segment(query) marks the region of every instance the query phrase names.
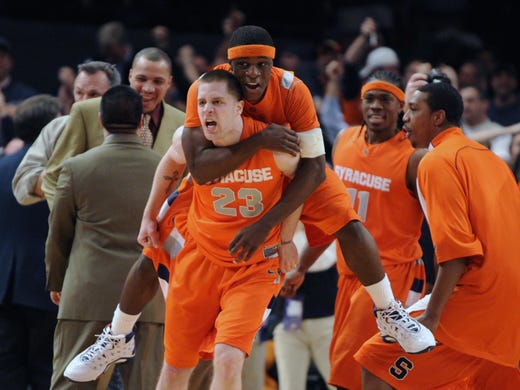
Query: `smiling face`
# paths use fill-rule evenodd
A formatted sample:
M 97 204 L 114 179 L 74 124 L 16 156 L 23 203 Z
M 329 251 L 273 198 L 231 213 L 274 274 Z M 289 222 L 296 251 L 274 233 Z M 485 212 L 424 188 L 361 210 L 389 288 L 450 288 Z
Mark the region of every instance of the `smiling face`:
M 380 134 L 386 136 L 383 138 L 389 138 L 394 135 L 397 127 L 398 117 L 402 107 L 402 103 L 392 94 L 388 92 L 374 89 L 366 92 L 362 99 L 362 110 L 364 119 L 367 125 L 368 131 Z
M 241 115 L 244 103 L 242 100 L 238 100 L 235 96 L 231 94 L 225 81 L 217 81 L 205 82 L 201 80 L 198 87 L 198 112 L 204 134 L 207 139 L 217 145 L 223 146 L 238 142 L 240 138 L 242 127 Z
M 271 71 L 273 66 L 273 59 L 266 57 L 245 57 L 243 58 L 238 58 L 231 61 L 231 65 L 234 75 L 239 79 L 243 89 L 244 95 L 247 101 L 254 104 L 259 102 L 265 94 L 271 75 Z
M 425 92 L 416 91 L 413 95 L 409 103 L 409 107 L 404 116 L 404 127 L 407 135 L 414 147 L 424 148 L 428 147 L 435 134 L 434 116 L 426 100 L 429 95 Z
M 129 75 L 129 80 L 131 87 L 139 93 L 142 99 L 144 113 L 151 113 L 163 100 L 171 84 L 172 79 L 169 66 L 165 61 L 150 61 L 142 55 L 133 65 Z

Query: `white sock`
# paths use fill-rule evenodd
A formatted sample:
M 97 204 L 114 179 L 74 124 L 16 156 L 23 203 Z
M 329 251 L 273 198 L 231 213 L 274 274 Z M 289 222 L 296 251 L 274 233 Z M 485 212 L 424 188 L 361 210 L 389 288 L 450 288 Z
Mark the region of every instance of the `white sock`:
M 121 311 L 119 306 L 119 304 L 114 312 L 114 314 L 111 325 L 111 330 L 113 335 L 126 334 L 132 332 L 134 326 L 141 314 L 133 315 L 127 314 Z
M 369 286 L 365 286 L 366 290 L 372 299 L 377 309 L 383 309 L 389 307 L 391 303 L 395 300 L 388 277 L 385 273 L 384 278 L 378 282 Z

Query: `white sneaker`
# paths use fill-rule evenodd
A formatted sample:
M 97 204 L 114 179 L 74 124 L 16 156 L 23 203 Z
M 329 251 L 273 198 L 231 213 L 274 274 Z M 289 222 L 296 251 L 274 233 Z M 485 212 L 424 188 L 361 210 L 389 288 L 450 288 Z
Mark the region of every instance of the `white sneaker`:
M 409 315 L 409 314 L 402 306 L 400 302 L 394 301 L 387 309 L 374 309 L 376 320 L 383 342 L 392 343 L 398 342 L 404 351 L 411 354 L 416 354 L 426 352 L 434 348 L 436 344 L 435 339 L 431 331 Z
M 110 365 L 126 361 L 126 360 L 135 356 L 135 341 L 134 332 L 124 335 L 112 335 L 110 323 L 103 330 L 102 334 L 99 335 L 95 343 L 76 356 L 67 366 L 64 373 L 64 376 L 74 382 L 86 382 L 96 380 Z

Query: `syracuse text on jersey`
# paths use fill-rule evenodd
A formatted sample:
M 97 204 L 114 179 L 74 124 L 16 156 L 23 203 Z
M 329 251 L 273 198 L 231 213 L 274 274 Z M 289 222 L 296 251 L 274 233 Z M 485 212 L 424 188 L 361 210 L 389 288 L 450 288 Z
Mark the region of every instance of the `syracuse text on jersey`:
M 349 182 L 386 192 L 389 192 L 390 190 L 391 179 L 356 170 L 346 167 L 339 166 L 335 166 L 335 171 L 336 173 L 342 181 Z
M 265 168 L 247 169 L 237 169 L 221 177 L 214 180 L 207 184 L 211 184 L 219 182 L 222 183 L 255 183 L 273 180 L 272 172 L 271 171 L 271 167 L 263 167 Z

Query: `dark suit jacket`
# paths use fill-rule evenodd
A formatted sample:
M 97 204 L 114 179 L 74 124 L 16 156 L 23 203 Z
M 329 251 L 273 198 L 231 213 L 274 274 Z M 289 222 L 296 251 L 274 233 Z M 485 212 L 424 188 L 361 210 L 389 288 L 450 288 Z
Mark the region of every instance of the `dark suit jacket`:
M 65 161 L 58 180 L 55 202 L 49 220 L 49 234 L 46 246 L 47 286 L 49 291 L 62 291 L 58 319 L 97 321 L 110 321 L 117 305 L 128 272 L 142 250 L 137 241 L 142 214 L 150 191 L 155 170 L 162 155 L 143 146 L 136 134 L 113 134 L 101 145 Z M 164 323 L 164 300 L 160 290 L 143 311 L 139 321 Z
M 99 112 L 101 97 L 79 102 L 73 104 L 68 121 L 61 135 L 56 143 L 54 150 L 48 161 L 46 168 L 46 174 L 44 178 L 42 188 L 50 208 L 52 207 L 56 185 L 61 168 L 62 162 L 68 158 L 84 152 L 96 146 L 100 145 L 103 141 L 103 130 L 99 120 Z M 163 156 L 172 143 L 172 138 L 175 131 L 178 127 L 184 124 L 185 113 L 170 105 L 163 103 L 163 116 L 152 148 Z
M 12 191 L 11 182 L 17 167 L 23 158 L 30 145 L 25 145 L 21 150 L 12 155 L 0 157 L 0 296 L 0 302 L 6 304 L 12 303 L 50 311 L 57 311 L 57 306 L 52 303 L 45 287 L 45 242 L 48 230 L 47 223 L 49 212 L 45 203 L 28 206 L 21 206 L 15 199 Z

